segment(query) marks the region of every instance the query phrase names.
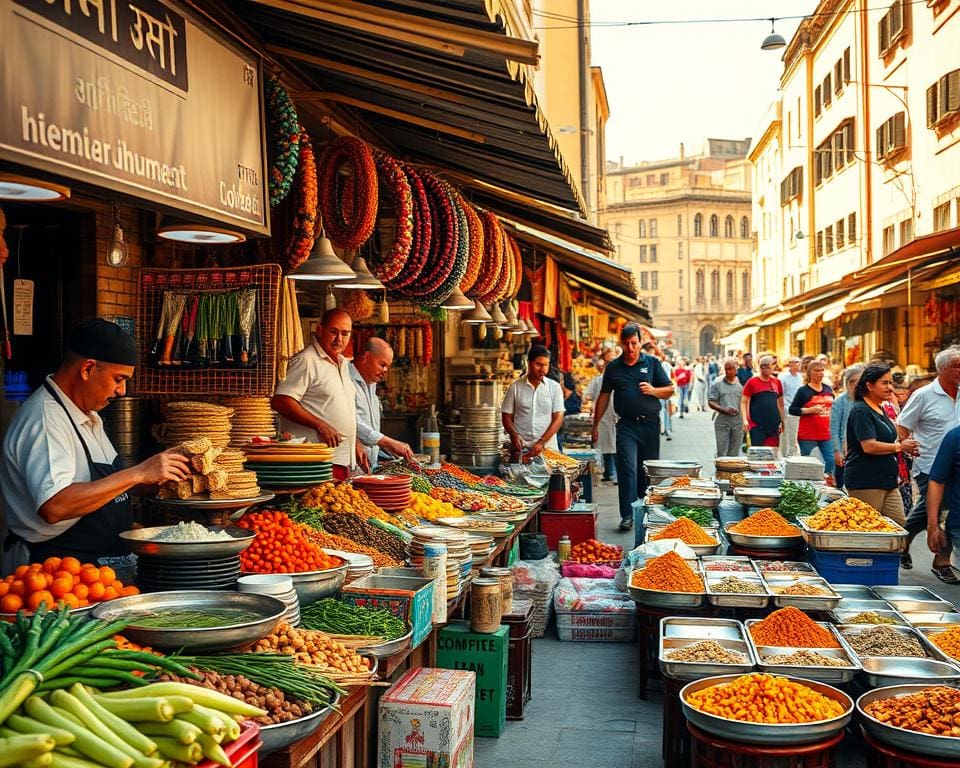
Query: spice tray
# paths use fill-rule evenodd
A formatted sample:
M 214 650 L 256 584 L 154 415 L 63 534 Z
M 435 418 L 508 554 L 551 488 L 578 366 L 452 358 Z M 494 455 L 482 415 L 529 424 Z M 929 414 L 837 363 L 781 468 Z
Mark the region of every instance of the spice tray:
M 865 612 L 860 611 L 845 609 L 841 606 L 831 612 L 831 617 L 837 624 L 844 625 L 857 625 L 851 619 Z M 894 610 L 877 610 L 872 612 L 889 619 L 894 623 L 887 625 L 894 626 L 909 626 L 909 622 L 898 612 Z M 865 622 L 860 626 L 876 626 L 878 625 Z
M 758 575 L 755 564 L 748 556 L 724 555 L 709 555 L 701 557 L 701 564 L 705 574 L 720 573 L 726 575 L 740 573 L 750 575 Z
M 841 602 L 842 597 L 833 591 L 831 585 L 826 580 L 819 577 L 810 577 L 804 576 L 796 577 L 789 574 L 767 573 L 762 576 L 769 590 L 773 596 L 773 604 L 777 607 L 793 606 L 806 610 L 817 610 L 826 611 L 834 609 Z M 804 595 L 780 594 L 779 590 L 803 584 L 827 590 L 829 594 L 821 595 Z
M 758 660 L 758 669 L 763 672 L 831 683 L 849 683 L 862 668 L 857 656 L 846 644 L 842 637 L 831 627 L 831 632 L 840 644 L 841 648 L 814 648 L 757 646 L 751 641 L 752 649 Z M 803 650 L 810 651 L 826 657 L 847 662 L 844 666 L 827 666 L 792 664 L 774 664 L 767 661 L 770 657 L 780 655 L 790 655 Z
M 868 611 L 875 611 L 898 610 L 887 601 L 876 599 L 866 600 L 852 599 L 844 597 L 836 607 L 841 610 L 848 610 L 857 612 Z
M 799 532 L 793 536 L 767 536 L 743 534 L 730 529 L 738 523 L 735 521 L 727 523 L 724 527 L 724 532 L 729 540 L 736 545 L 753 549 L 773 550 L 790 549 L 797 549 L 801 537 Z
M 705 577 L 708 602 L 713 605 L 727 607 L 762 608 L 766 606 L 772 596 L 762 578 L 758 575 L 743 573 L 717 572 L 708 572 Z M 723 592 L 717 592 L 713 590 L 714 586 L 723 579 L 730 576 L 734 576 L 746 582 L 756 585 L 762 592 L 755 594 Z
M 932 642 L 933 637 L 950 629 L 950 627 L 941 626 L 939 627 L 925 627 L 915 628 L 915 631 L 919 632 L 927 643 L 934 656 L 942 659 L 950 663 L 957 663 L 960 659 L 955 659 L 946 652 Z
M 875 600 L 879 598 L 876 593 L 870 586 L 855 584 L 832 584 L 832 588 L 845 599 L 862 600 Z
M 864 687 L 875 688 L 893 685 L 917 684 L 938 685 L 943 684 L 957 686 L 960 682 L 960 669 L 953 663 L 932 659 L 897 657 L 868 657 L 861 660 L 862 668 L 859 678 Z
M 797 522 L 808 545 L 815 549 L 827 551 L 860 552 L 903 552 L 906 547 L 908 532 L 888 517 L 882 519 L 895 528 L 894 532 L 825 531 L 811 528 L 808 523 L 809 516 L 797 516 Z
M 880 721 L 866 712 L 866 707 L 873 702 L 899 696 L 906 696 L 922 692 L 936 683 L 925 684 L 898 685 L 875 689 L 860 696 L 856 703 L 856 708 L 865 729 L 869 735 L 886 744 L 913 754 L 928 757 L 937 757 L 960 760 L 960 738 L 934 735 L 903 729 Z
M 716 555 L 719 551 L 722 545 L 722 541 L 719 536 L 718 529 L 705 528 L 701 527 L 705 534 L 714 538 L 718 543 L 714 545 L 697 545 L 687 544 L 698 556 L 709 555 Z M 658 535 L 664 530 L 664 527 L 650 527 L 645 529 L 645 543 L 652 541 Z
M 673 608 L 697 608 L 703 605 L 706 598 L 706 592 L 689 593 L 685 592 L 668 592 L 641 588 L 633 586 L 633 571 L 631 571 L 628 580 L 629 593 L 636 603 L 652 607 Z M 696 574 L 702 579 L 702 571 L 697 561 L 688 560 L 687 563 Z
M 729 619 L 694 619 L 698 624 L 692 624 L 690 619 L 675 617 L 661 618 L 660 632 L 659 665 L 663 674 L 678 680 L 695 680 L 706 676 L 749 672 L 756 666 L 756 659 L 748 642 L 742 622 Z M 696 662 L 669 660 L 668 655 L 675 650 L 693 645 L 706 639 L 713 640 L 726 649 L 743 654 L 744 664 L 733 664 L 721 662 Z M 705 638 L 704 633 L 713 633 Z
M 724 675 L 695 681 L 688 684 L 680 691 L 680 701 L 684 715 L 697 728 L 724 739 L 741 743 L 789 746 L 823 741 L 843 731 L 851 718 L 853 710 L 853 700 L 846 694 L 829 685 L 815 681 L 786 677 L 791 680 L 838 702 L 844 709 L 844 713 L 831 719 L 799 724 L 762 724 L 733 720 L 706 713 L 691 706 L 687 700 L 688 696 L 702 689 L 734 681 L 739 675 Z
M 928 658 L 935 658 L 950 662 L 949 658 L 935 646 L 918 630 L 912 627 L 898 626 L 891 626 L 890 629 L 905 637 L 913 637 L 917 639 Z M 853 648 L 852 638 L 875 627 L 860 625 L 837 625 L 838 630 L 849 645 Z M 881 658 L 911 659 L 920 657 L 906 656 L 884 656 Z M 871 656 L 855 651 L 862 662 Z M 872 656 L 876 658 L 881 656 Z
M 808 563 L 799 561 L 757 561 L 755 564 L 762 575 L 775 574 L 782 574 L 786 575 L 795 574 L 799 576 L 818 576 L 816 569 Z
M 903 614 L 904 619 L 912 626 L 920 628 L 925 627 L 949 626 L 960 624 L 960 613 L 954 612 L 911 612 Z

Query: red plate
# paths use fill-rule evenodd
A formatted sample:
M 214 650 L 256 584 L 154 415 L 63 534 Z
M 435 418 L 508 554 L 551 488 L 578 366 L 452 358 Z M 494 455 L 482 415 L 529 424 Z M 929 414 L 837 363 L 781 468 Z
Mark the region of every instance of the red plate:
M 353 485 L 376 487 L 391 487 L 401 485 L 410 485 L 412 479 L 408 476 L 367 475 L 351 478 Z

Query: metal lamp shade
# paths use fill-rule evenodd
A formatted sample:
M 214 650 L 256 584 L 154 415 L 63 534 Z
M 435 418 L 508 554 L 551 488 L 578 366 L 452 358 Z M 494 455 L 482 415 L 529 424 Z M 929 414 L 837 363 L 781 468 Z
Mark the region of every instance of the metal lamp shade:
M 455 287 L 449 296 L 441 302 L 440 307 L 452 311 L 460 311 L 469 310 L 474 307 L 474 302 L 466 297 L 460 290 L 459 287 Z
M 342 282 L 335 283 L 335 287 L 345 289 L 372 289 L 382 290 L 384 285 L 369 269 L 364 258 L 358 255 L 354 260 L 351 268 L 355 274 L 355 279 L 346 282 Z
M 330 281 L 348 281 L 356 278 L 354 271 L 335 254 L 330 240 L 322 234 L 316 241 L 308 259 L 288 274 L 289 278 L 297 280 Z
M 489 323 L 491 319 L 490 315 L 480 302 L 476 299 L 473 309 L 466 312 L 461 316 L 461 321 L 466 324 L 474 324 L 479 325 Z

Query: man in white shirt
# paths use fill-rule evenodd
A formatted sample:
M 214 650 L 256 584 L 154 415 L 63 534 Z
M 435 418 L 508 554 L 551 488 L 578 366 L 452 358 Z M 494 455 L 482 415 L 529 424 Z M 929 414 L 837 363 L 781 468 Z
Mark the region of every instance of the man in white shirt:
M 788 370 L 779 372 L 778 376 L 783 388 L 783 399 L 785 424 L 781 438 L 781 455 L 786 457 L 799 455 L 800 451 L 797 438 L 800 416 L 789 415 L 789 409 L 797 392 L 803 384 L 803 377 L 800 371 L 800 360 L 798 356 L 793 355 L 788 358 Z
M 960 347 L 954 346 L 940 351 L 934 358 L 938 376 L 934 381 L 910 395 L 897 420 L 899 438 L 914 437 L 919 443 L 920 451 L 913 464 L 912 473 L 917 483 L 919 494 L 913 509 L 909 511 L 905 526 L 910 534 L 907 549 L 901 560 L 902 567 L 912 568 L 909 545 L 918 533 L 926 531 L 927 517 L 926 499 L 929 474 L 939 446 L 947 432 L 960 424 L 960 398 L 957 393 L 960 386 Z M 953 584 L 960 583 L 960 579 L 950 565 L 950 545 L 934 556 L 932 571 L 942 582 Z
M 610 406 L 599 423 L 598 438 L 595 448 L 601 452 L 603 459 L 603 473 L 602 480 L 617 483 L 615 462 L 616 454 L 616 424 L 617 418 L 614 408 Z M 584 399 L 591 403 L 591 414 L 600 393 L 603 377 L 602 373 L 607 364 L 615 358 L 615 349 L 606 346 L 603 350 L 601 359 L 597 361 L 598 374 L 589 382 L 584 394 Z
M 371 337 L 363 349 L 357 352 L 349 366 L 350 374 L 355 386 L 358 438 L 365 447 L 369 469 L 377 465 L 381 447 L 396 457 L 413 459 L 413 451 L 409 445 L 384 435 L 381 431 L 382 406 L 377 393 L 377 384 L 384 381 L 394 358 L 393 350 L 385 340 L 377 337 Z
M 358 463 L 365 464 L 367 457 L 357 437 L 356 401 L 354 384 L 349 372 L 348 361 L 342 354 L 352 332 L 352 318 L 343 309 L 332 309 L 324 314 L 311 343 L 289 361 L 286 379 L 278 383 L 270 405 L 280 416 L 280 431 L 315 442 L 322 442 L 334 448 L 333 470 L 335 479 L 346 479 Z
M 562 389 L 559 383 L 547 377 L 551 359 L 549 351 L 544 346 L 533 346 L 528 353 L 528 374 L 514 382 L 508 389 L 501 404 L 502 424 L 511 441 L 513 460 L 526 462 L 542 453 L 544 449 L 558 450 L 557 433 L 564 423 L 564 401 Z

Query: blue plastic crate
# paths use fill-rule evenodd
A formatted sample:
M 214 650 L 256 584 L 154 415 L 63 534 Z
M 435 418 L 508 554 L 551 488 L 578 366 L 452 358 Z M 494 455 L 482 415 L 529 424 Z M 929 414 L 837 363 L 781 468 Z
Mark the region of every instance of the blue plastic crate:
M 872 585 L 898 585 L 899 576 L 900 553 L 848 552 L 830 552 L 807 548 L 807 557 L 809 563 L 815 567 L 822 577 L 833 583 Z

